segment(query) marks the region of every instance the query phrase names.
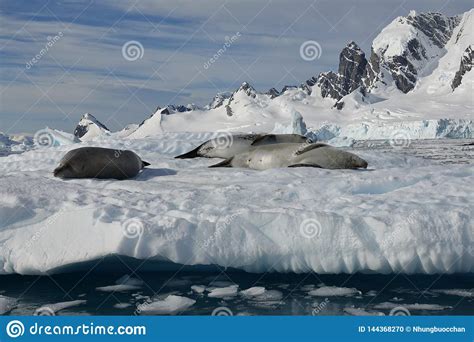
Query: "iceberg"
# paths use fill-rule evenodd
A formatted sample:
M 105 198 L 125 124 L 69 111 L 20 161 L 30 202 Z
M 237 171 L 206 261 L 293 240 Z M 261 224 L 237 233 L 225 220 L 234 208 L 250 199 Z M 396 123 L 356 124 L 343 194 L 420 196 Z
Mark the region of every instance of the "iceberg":
M 472 224 L 474 197 L 468 184 L 474 184 L 472 164 L 443 164 L 394 152 L 376 150 L 358 150 L 357 154 L 369 161 L 369 170 L 328 170 L 308 168 L 257 171 L 242 169 L 208 169 L 215 159 L 176 160 L 175 156 L 209 138 L 213 133 L 168 133 L 145 139 L 108 139 L 103 141 L 104 147 L 132 149 L 152 164 L 134 179 L 122 181 L 87 179 L 66 181 L 53 177 L 51 172 L 64 154 L 71 148 L 89 144 L 62 145 L 47 149 L 38 149 L 2 157 L 0 185 L 0 274 L 55 274 L 112 255 L 151 261 L 155 270 L 182 265 L 198 268 L 215 265 L 252 272 L 383 273 L 427 274 L 465 272 L 474 272 L 473 229 Z M 116 285 L 137 285 L 121 279 Z

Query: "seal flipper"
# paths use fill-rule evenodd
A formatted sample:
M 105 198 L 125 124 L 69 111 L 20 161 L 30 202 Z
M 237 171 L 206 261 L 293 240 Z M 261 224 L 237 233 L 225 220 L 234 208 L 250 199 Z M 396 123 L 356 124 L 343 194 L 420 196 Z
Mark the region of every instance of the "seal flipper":
M 323 168 L 322 167 L 316 164 L 306 164 L 302 163 L 300 164 L 293 164 L 288 166 L 289 168 L 304 167 Z
M 205 142 L 194 149 L 188 152 L 177 156 L 173 158 L 178 159 L 186 159 L 200 157 L 202 156 L 198 154 L 198 153 L 200 149 L 206 142 Z
M 151 165 L 151 164 L 147 162 L 142 160 L 142 168 L 146 167 L 147 166 Z
M 209 166 L 209 168 L 224 167 L 232 167 L 231 163 L 233 159 L 233 157 L 230 158 L 216 164 Z
M 296 155 L 300 155 L 306 152 L 317 148 L 330 146 L 329 145 L 322 143 L 309 143 L 311 144 L 306 144 L 304 147 L 300 149 L 300 148 L 297 149 L 294 154 Z
M 271 143 L 275 143 L 276 141 L 276 135 L 274 134 L 265 134 L 267 135 L 262 135 L 257 137 L 252 143 L 251 146 L 257 146 L 263 144 Z

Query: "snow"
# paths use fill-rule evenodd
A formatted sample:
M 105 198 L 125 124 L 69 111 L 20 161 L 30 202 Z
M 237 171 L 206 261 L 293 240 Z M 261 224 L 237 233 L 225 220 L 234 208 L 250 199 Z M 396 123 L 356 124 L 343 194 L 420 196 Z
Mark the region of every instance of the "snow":
M 336 273 L 371 272 L 384 273 L 449 273 L 474 271 L 474 257 L 472 252 L 473 230 L 472 221 L 474 198 L 467 184 L 474 182 L 472 164 L 452 164 L 448 167 L 433 161 L 407 156 L 394 150 L 358 150 L 354 153 L 369 161 L 370 171 L 303 169 L 274 169 L 261 172 L 241 169 L 208 169 L 216 160 L 202 159 L 178 160 L 173 157 L 188 150 L 211 137 L 213 133 L 168 133 L 145 139 L 107 139 L 86 143 L 38 149 L 2 157 L 0 168 L 0 274 L 44 274 L 63 272 L 67 267 L 113 254 L 156 262 L 156 270 L 170 262 L 180 265 L 216 265 L 254 272 L 299 272 Z M 135 179 L 123 181 L 103 180 L 63 180 L 53 177 L 51 172 L 64 154 L 71 148 L 93 144 L 106 147 L 131 149 L 153 164 Z M 124 226 L 132 221 L 137 229 L 136 235 L 125 234 Z
M 360 295 L 361 293 L 360 291 L 354 288 L 337 287 L 333 286 L 324 286 L 314 290 L 311 290 L 308 294 L 312 296 L 324 297 L 345 296 L 349 296 Z
M 153 301 L 149 303 L 145 303 L 138 306 L 138 308 L 141 314 L 149 315 L 158 314 L 176 314 L 180 312 L 184 311 L 189 308 L 197 302 L 192 299 L 185 297 L 174 295 L 168 295 L 165 299 Z

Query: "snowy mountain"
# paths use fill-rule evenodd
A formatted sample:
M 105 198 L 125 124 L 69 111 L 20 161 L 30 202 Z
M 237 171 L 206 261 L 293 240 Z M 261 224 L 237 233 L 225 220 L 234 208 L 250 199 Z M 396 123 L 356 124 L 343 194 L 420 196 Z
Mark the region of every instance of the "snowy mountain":
M 232 92 L 218 93 L 207 106 L 201 108 L 193 104 L 158 107 L 151 116 L 138 125 L 130 125 L 114 135 L 135 139 L 155 136 L 167 132 L 213 132 L 217 131 L 252 132 L 289 131 L 293 130 L 295 113 L 303 117 L 309 135 L 319 139 L 326 137 L 350 139 L 387 139 L 398 130 L 403 130 L 404 135 L 415 138 L 436 138 L 445 137 L 471 138 L 474 134 L 472 85 L 474 81 L 472 67 L 474 37 L 472 28 L 474 24 L 474 9 L 457 16 L 446 16 L 439 13 L 417 13 L 412 11 L 405 17 L 398 17 L 383 29 L 373 41 L 370 57 L 352 40 L 340 51 L 338 71 L 327 71 L 311 77 L 298 86 L 287 85 L 280 91 L 275 88 L 260 93 L 249 82 L 243 82 L 240 87 Z M 91 114 L 85 114 L 73 133 L 83 141 L 110 134 L 109 130 Z
M 364 82 L 368 90 L 393 86 L 404 93 L 408 92 L 414 89 L 419 78 L 430 74 L 436 66 L 436 62 L 447 52 L 445 46 L 452 35 L 454 28 L 461 22 L 461 17 L 457 16 L 451 17 L 445 16 L 439 13 L 425 13 L 417 14 L 414 10 L 406 17 L 398 17 L 381 32 L 375 39 L 372 46 L 372 51 Z
M 218 93 L 213 99 L 205 108 L 206 109 L 214 109 L 219 107 L 223 105 L 225 101 L 229 99 L 232 95 L 232 93 L 228 92 L 224 92 L 222 93 Z
M 110 130 L 103 124 L 99 121 L 91 114 L 85 113 L 79 122 L 74 131 L 74 136 L 78 138 L 79 140 L 84 141 L 90 140 L 98 136 L 106 134 L 110 134 Z
M 199 107 L 194 104 L 190 104 L 186 105 L 167 105 L 167 106 L 163 108 L 157 107 L 157 108 L 155 112 L 160 112 L 160 114 L 165 114 L 165 115 L 177 113 L 187 112 L 199 109 Z
M 310 127 L 317 128 L 329 122 L 339 126 L 354 124 L 367 124 L 373 121 L 390 125 L 394 122 L 407 121 L 416 121 L 413 127 L 418 126 L 424 120 L 435 120 L 437 125 L 443 126 L 443 122 L 436 120 L 452 119 L 467 120 L 468 132 L 472 131 L 472 111 L 474 107 L 472 100 L 472 61 L 474 41 L 472 32 L 474 9 L 457 16 L 448 16 L 438 13 L 417 13 L 412 11 L 405 17 L 398 17 L 382 30 L 373 41 L 370 58 L 366 58 L 365 52 L 352 40 L 340 52 L 338 70 L 323 72 L 308 79 L 299 86 L 286 86 L 279 92 L 275 87 L 265 92 L 259 92 L 246 81 L 234 92 L 217 94 L 208 106 L 191 111 L 182 110 L 180 115 L 160 118 L 158 131 L 199 130 L 272 130 L 275 124 L 288 125 L 294 112 L 301 113 Z M 466 128 L 466 121 L 460 125 Z M 148 129 L 147 135 L 153 133 Z
M 470 45 L 465 51 L 461 59 L 459 70 L 457 71 L 453 80 L 451 84 L 452 89 L 454 90 L 461 85 L 464 75 L 471 70 L 473 66 L 473 62 L 474 50 L 473 45 Z

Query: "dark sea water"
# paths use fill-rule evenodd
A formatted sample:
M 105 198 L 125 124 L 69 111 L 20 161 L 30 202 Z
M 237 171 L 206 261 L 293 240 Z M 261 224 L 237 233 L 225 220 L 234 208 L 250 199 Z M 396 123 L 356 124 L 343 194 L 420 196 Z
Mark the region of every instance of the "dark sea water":
M 17 306 L 7 314 L 14 315 L 33 315 L 38 308 L 60 302 L 85 299 L 85 303 L 56 312 L 57 315 L 134 315 L 140 313 L 140 305 L 164 298 L 171 294 L 192 299 L 197 302 L 189 308 L 171 313 L 183 315 L 209 315 L 224 310 L 234 315 L 345 315 L 352 313 L 351 308 L 363 309 L 367 312 L 389 315 L 394 307 L 385 307 L 381 303 L 389 302 L 400 308 L 406 308 L 411 315 L 474 315 L 474 274 L 434 275 L 351 275 L 281 274 L 271 273 L 263 275 L 246 273 L 233 270 L 222 272 L 138 272 L 131 276 L 144 282 L 139 289 L 127 291 L 103 292 L 96 288 L 114 284 L 116 280 L 131 272 L 119 271 L 108 273 L 99 269 L 91 273 L 78 272 L 51 276 L 1 276 L 0 281 L 0 294 L 18 299 Z M 208 291 L 200 295 L 191 289 L 191 285 L 205 285 L 215 287 L 239 286 L 240 291 L 256 286 L 263 286 L 270 295 L 266 297 L 250 298 L 238 294 L 222 298 L 211 298 Z M 321 285 L 356 289 L 361 292 L 345 296 L 314 296 L 309 294 L 311 290 L 318 289 Z M 447 294 L 443 290 L 468 289 L 464 292 Z M 414 308 L 413 304 L 429 304 L 421 309 Z

